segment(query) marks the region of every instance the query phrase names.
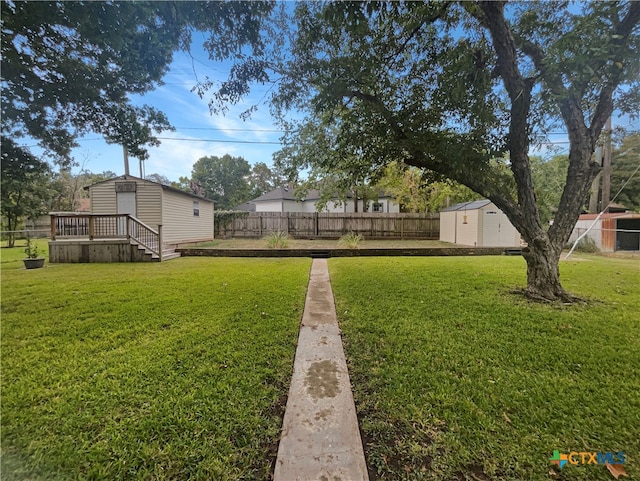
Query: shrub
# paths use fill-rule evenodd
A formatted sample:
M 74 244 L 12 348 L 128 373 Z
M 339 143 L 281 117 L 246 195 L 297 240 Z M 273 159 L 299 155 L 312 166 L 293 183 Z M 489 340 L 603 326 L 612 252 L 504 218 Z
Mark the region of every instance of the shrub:
M 27 238 L 27 242 L 26 247 L 24 251 L 27 256 L 28 259 L 34 259 L 38 258 L 39 254 L 38 247 L 35 243 L 34 244 L 28 236 Z
M 600 251 L 595 241 L 590 237 L 586 236 L 581 239 L 577 244 L 574 250 L 578 252 L 587 253 L 599 253 Z
M 264 237 L 268 248 L 274 248 L 278 249 L 283 248 L 287 248 L 288 246 L 289 237 L 287 233 L 282 231 L 274 231 Z
M 347 234 L 343 235 L 339 240 L 338 245 L 351 249 L 357 249 L 359 243 L 363 240 L 363 236 L 352 231 Z
M 590 253 L 599 253 L 600 251 L 596 243 L 592 238 L 587 236 L 581 239 L 578 244 L 576 248 L 578 250 L 581 252 Z

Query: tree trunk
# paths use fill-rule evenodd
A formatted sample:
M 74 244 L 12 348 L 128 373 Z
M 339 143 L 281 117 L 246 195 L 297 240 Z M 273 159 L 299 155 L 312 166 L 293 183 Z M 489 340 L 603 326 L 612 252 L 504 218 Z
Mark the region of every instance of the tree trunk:
M 7 228 L 9 232 L 7 238 L 7 247 L 12 249 L 15 245 L 15 231 L 17 227 L 18 220 L 14 213 L 7 214 Z
M 572 302 L 576 299 L 565 291 L 560 282 L 559 263 L 562 248 L 556 248 L 546 239 L 538 239 L 527 247 L 523 249 L 523 255 L 527 264 L 527 286 L 524 292 L 526 296 L 532 299 L 552 302 L 557 301 Z

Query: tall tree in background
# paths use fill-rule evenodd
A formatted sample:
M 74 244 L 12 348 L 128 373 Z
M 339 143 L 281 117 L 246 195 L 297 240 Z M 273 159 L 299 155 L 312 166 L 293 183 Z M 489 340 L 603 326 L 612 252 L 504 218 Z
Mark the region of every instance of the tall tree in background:
M 259 22 L 274 6 L 270 2 L 106 2 L 3 1 L 1 5 L 2 47 L 2 135 L 18 144 L 16 138 L 27 136 L 37 139 L 42 147 L 54 153 L 60 162 L 68 162 L 70 150 L 78 136 L 91 131 L 102 135 L 109 142 L 125 145 L 133 156 L 143 158 L 147 156 L 146 145 L 157 145 L 158 141 L 154 134 L 170 127 L 164 114 L 149 106 L 138 107 L 130 103 L 129 95 L 144 93 L 160 85 L 176 50 L 189 50 L 192 30 L 209 31 L 206 45 L 212 59 L 219 60 L 253 51 L 259 55 L 261 48 Z
M 611 189 L 611 195 L 614 196 L 622 189 L 615 203 L 623 204 L 626 208 L 639 212 L 640 210 L 640 170 L 637 169 L 640 165 L 640 133 L 625 137 L 622 141 L 621 145 L 613 151 L 612 156 Z
M 222 157 L 210 156 L 200 158 L 193 166 L 191 180 L 198 183 L 202 188 L 206 197 L 214 201 L 217 210 L 231 210 L 237 205 L 252 199 L 248 181 L 251 170 L 250 164 L 243 158 L 226 154 Z
M 291 108 L 310 112 L 303 125 L 315 121 L 316 128 L 328 131 L 344 145 L 367 150 L 364 159 L 375 167 L 394 160 L 434 172 L 465 185 L 494 202 L 507 215 L 529 245 L 523 252 L 527 265 L 527 295 L 540 300 L 572 300 L 560 283 L 559 257 L 577 219 L 592 181 L 601 167 L 591 160 L 595 145 L 614 104 L 622 112 L 637 112 L 640 101 L 640 2 L 590 2 L 578 3 L 481 1 L 454 3 L 434 2 L 298 3 L 285 35 L 291 48 L 276 62 L 273 55 L 251 60 L 252 70 L 237 68 L 213 95 L 214 106 L 237 100 L 253 82 L 271 79 L 279 85 L 272 104 L 284 117 Z M 529 151 L 533 141 L 540 135 L 561 128 L 569 132 L 569 164 L 557 213 L 551 227 L 546 228 L 536 201 Z M 279 38 L 271 52 L 276 54 L 282 43 Z M 319 156 L 317 163 L 326 162 L 326 156 Z
M 1 156 L 0 189 L 1 202 L 0 209 L 5 223 L 4 230 L 8 231 L 8 247 L 13 247 L 15 240 L 15 232 L 26 218 L 35 219 L 48 211 L 48 202 L 51 197 L 51 189 L 50 170 L 48 164 L 16 146 L 12 140 L 3 138 L 2 140 L 3 148 Z
M 287 180 L 280 172 L 277 167 L 271 168 L 263 162 L 258 162 L 252 166 L 248 181 L 250 185 L 250 198 L 256 198 L 278 187 L 284 186 L 287 182 Z

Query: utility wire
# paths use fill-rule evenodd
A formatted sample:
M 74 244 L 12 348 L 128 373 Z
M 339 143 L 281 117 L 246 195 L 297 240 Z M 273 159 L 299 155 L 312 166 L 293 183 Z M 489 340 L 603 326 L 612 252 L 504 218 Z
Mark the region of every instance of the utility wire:
M 267 141 L 254 141 L 234 140 L 212 139 L 190 139 L 186 138 L 164 137 L 157 137 L 157 139 L 162 140 L 167 140 L 197 142 L 208 142 L 229 143 L 252 144 L 264 144 L 279 145 L 283 145 L 283 142 Z

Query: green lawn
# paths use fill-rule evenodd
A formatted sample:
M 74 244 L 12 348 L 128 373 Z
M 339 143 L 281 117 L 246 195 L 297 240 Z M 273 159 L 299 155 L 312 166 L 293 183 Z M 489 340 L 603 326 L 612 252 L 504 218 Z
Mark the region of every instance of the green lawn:
M 164 263 L 57 265 L 26 271 L 21 264 L 21 249 L 2 249 L 2 480 L 132 479 L 157 480 L 181 479 L 230 480 L 267 479 L 276 449 L 307 284 L 310 260 L 184 258 Z
M 374 479 L 495 480 L 613 480 L 603 465 L 566 466 L 559 472 L 548 460 L 554 453 L 624 451 L 630 479 L 640 479 L 640 266 L 638 261 L 580 255 L 581 259 L 561 263 L 563 285 L 573 293 L 591 299 L 587 305 L 564 306 L 531 304 L 509 293 L 512 288 L 525 285 L 525 264 L 521 257 L 440 258 L 343 258 L 330 260 L 330 270 L 368 462 Z

